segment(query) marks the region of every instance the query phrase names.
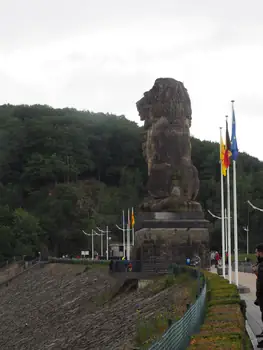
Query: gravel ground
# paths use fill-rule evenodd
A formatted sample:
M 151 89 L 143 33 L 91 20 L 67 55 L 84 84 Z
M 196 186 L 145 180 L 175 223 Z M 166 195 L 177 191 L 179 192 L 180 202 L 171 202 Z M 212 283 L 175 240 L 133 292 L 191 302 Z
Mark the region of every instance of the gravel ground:
M 135 334 L 138 315 L 136 309 L 139 304 L 142 317 L 149 317 L 156 312 L 166 311 L 173 304 L 180 306 L 182 314 L 185 310 L 185 306 L 189 299 L 189 294 L 186 289 L 181 286 L 174 286 L 159 293 L 155 294 L 148 289 L 134 291 L 118 296 L 110 302 L 103 304 L 104 296 L 108 296 L 113 289 L 116 282 L 113 278 L 109 276 L 107 268 L 95 268 L 83 273 L 84 266 L 74 265 L 51 264 L 42 268 L 38 266 L 11 282 L 9 286 L 0 290 L 0 315 L 2 321 L 0 325 L 0 349 L 13 350 L 105 350 L 123 349 L 124 343 L 132 343 Z

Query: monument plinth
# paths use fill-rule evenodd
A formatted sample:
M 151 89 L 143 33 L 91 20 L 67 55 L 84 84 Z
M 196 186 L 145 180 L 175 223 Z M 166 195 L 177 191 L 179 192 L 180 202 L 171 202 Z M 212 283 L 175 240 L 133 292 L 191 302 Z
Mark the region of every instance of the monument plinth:
M 144 97 L 137 102 L 137 109 L 141 119 L 144 123 L 144 130 L 143 153 L 148 166 L 148 195 L 140 206 L 140 212 L 137 216 L 136 225 L 135 243 L 133 254 L 136 259 L 145 259 L 153 257 L 159 257 L 171 262 L 184 263 L 186 258 L 198 255 L 201 259 L 203 265 L 207 265 L 208 259 L 208 246 L 209 238 L 208 223 L 205 219 L 201 206 L 196 200 L 199 189 L 199 181 L 198 172 L 191 159 L 190 129 L 192 117 L 191 102 L 187 91 L 182 82 L 169 78 L 161 78 L 156 80 L 152 89 L 144 93 Z

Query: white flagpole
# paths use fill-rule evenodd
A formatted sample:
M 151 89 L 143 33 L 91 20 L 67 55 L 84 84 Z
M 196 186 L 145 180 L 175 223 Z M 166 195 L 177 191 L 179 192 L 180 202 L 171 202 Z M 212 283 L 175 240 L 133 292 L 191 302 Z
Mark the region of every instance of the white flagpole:
M 235 282 L 237 286 L 239 285 L 238 276 L 238 241 L 237 222 L 237 202 L 236 183 L 236 161 L 233 160 L 233 204 L 234 214 L 233 212 L 234 220 L 234 243 L 235 267 Z
M 108 232 L 109 234 L 108 230 L 108 226 L 106 226 L 106 250 L 107 248 L 106 253 L 106 259 L 109 260 L 109 243 L 108 240 L 109 242 Z
M 101 237 L 101 256 L 105 255 L 103 253 L 103 233 L 100 233 Z
M 135 237 L 134 224 L 132 227 L 132 246 L 134 246 L 135 241 Z M 132 206 L 132 216 L 134 219 L 134 209 Z
M 227 222 L 227 211 L 225 207 L 225 250 L 228 254 L 228 237 Z
M 233 207 L 234 213 L 233 211 L 234 223 L 234 242 L 235 266 L 235 282 L 237 286 L 239 285 L 238 274 L 238 238 L 237 219 L 237 199 L 236 180 L 236 160 L 233 160 Z M 232 104 L 233 114 L 234 112 L 234 102 L 232 99 Z M 233 124 L 233 119 L 232 122 Z
M 224 222 L 225 224 L 224 215 L 224 185 L 223 174 L 222 169 L 223 171 L 223 166 L 222 161 L 220 162 L 221 168 L 221 222 L 222 248 L 222 269 L 224 279 L 225 277 L 225 241 Z M 220 126 L 220 159 L 221 157 L 221 147 L 222 133 L 222 129 Z
M 126 241 L 125 237 L 126 233 L 125 220 L 125 212 L 123 209 L 122 214 L 122 225 L 123 229 L 122 227 L 123 237 L 123 256 L 126 257 L 126 244 L 125 240 Z
M 230 205 L 230 167 L 228 167 L 227 170 L 227 211 L 228 223 L 227 221 L 228 227 L 228 258 L 229 262 L 228 266 L 229 270 L 229 283 L 232 283 L 232 256 L 231 251 L 232 253 L 231 244 L 231 228 Z M 226 116 L 226 121 L 228 120 L 228 116 Z M 227 141 L 226 143 L 226 148 L 227 146 Z
M 231 230 L 230 211 L 230 175 L 229 171 L 230 169 L 228 167 L 227 172 L 227 213 L 228 221 L 227 219 L 228 229 L 228 257 L 229 279 L 229 283 L 232 283 L 232 269 L 231 244 Z
M 94 231 L 92 228 L 92 260 L 94 260 Z
M 128 209 L 128 214 L 127 229 L 127 260 L 130 260 L 130 209 Z

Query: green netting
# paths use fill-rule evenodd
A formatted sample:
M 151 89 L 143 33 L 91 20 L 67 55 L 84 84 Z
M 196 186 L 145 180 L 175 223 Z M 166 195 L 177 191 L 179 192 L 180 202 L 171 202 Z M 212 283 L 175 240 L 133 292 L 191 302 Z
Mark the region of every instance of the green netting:
M 201 293 L 194 304 L 191 306 L 180 320 L 174 322 L 171 326 L 165 333 L 159 341 L 153 344 L 150 348 L 150 350 L 184 350 L 188 347 L 190 340 L 191 336 L 199 331 L 200 327 L 203 322 L 205 310 L 206 296 L 206 283 L 203 288 Z

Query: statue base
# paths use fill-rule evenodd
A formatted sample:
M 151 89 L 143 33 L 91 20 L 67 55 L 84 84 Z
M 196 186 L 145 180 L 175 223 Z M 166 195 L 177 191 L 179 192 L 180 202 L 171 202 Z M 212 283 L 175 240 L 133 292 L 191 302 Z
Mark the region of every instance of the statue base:
M 209 251 L 209 232 L 208 228 L 209 222 L 205 220 L 203 212 L 186 212 L 182 213 L 164 212 L 151 212 L 149 213 L 142 213 L 137 218 L 135 237 L 135 244 L 132 253 L 132 257 L 137 260 L 148 261 L 156 258 L 168 263 L 186 264 L 186 259 L 198 256 L 201 261 L 201 266 L 205 268 L 210 266 Z
M 171 196 L 169 197 L 157 199 L 150 197 L 152 198 L 145 198 L 143 203 L 142 203 L 140 208 L 142 212 L 170 212 L 176 213 L 193 212 L 197 212 L 202 213 L 202 209 L 201 204 L 195 201 L 184 201 L 180 200 L 175 196 Z

